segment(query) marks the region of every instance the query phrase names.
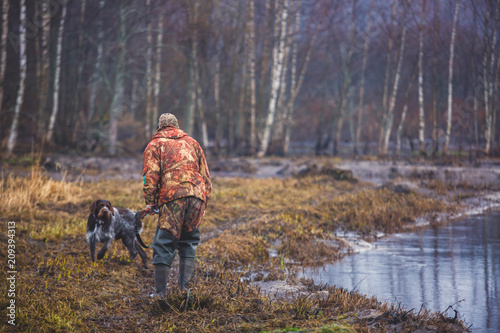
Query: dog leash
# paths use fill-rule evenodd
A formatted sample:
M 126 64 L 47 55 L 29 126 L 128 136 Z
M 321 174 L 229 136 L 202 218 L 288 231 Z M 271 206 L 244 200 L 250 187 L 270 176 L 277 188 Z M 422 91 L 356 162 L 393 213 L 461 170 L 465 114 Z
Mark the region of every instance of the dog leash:
M 158 226 L 155 233 L 154 239 L 151 245 L 147 246 L 143 241 L 140 235 L 138 226 L 138 222 L 148 215 L 152 215 L 159 214 L 159 210 L 157 209 L 153 209 L 149 206 L 145 209 L 137 212 L 135 216 L 135 231 L 136 237 L 140 245 L 144 248 L 152 248 L 156 242 L 159 229 Z

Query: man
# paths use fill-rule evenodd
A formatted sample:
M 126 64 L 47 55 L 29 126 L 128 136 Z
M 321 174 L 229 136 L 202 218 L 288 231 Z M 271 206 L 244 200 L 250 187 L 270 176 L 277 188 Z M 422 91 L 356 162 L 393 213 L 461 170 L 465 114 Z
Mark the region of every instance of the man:
M 198 142 L 179 129 L 176 117 L 168 112 L 160 115 L 158 128 L 151 141 L 144 151 L 144 166 L 143 173 L 144 179 L 143 190 L 146 203 L 150 208 L 159 208 L 159 217 L 156 237 L 154 243 L 153 259 L 156 293 L 160 297 L 165 296 L 167 276 L 176 253 L 176 250 L 179 254 L 179 268 L 178 285 L 181 290 L 185 287 L 191 276 L 194 267 L 196 250 L 200 237 L 199 227 L 205 212 L 212 188 L 208 167 L 203 151 Z

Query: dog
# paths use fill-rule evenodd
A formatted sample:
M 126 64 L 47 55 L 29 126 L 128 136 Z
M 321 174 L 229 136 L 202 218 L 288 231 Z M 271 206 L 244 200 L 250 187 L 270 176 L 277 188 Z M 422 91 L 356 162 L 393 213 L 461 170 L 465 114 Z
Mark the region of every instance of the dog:
M 91 260 L 95 262 L 95 253 L 96 243 L 105 243 L 96 256 L 98 260 L 102 259 L 112 243 L 113 239 L 117 240 L 121 239 L 123 243 L 129 251 L 131 261 L 139 254 L 146 269 L 148 259 L 147 255 L 138 242 L 136 235 L 136 226 L 139 233 L 142 231 L 142 221 L 136 218 L 136 213 L 128 209 L 121 209 L 114 208 L 108 200 L 99 199 L 93 202 L 90 206 L 90 212 L 87 223 L 86 232 L 86 236 L 90 251 Z

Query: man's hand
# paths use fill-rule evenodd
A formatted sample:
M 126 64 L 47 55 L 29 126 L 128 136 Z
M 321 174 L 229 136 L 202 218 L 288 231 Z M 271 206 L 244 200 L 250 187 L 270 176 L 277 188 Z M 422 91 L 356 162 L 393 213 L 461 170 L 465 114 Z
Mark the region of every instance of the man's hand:
M 142 220 L 145 216 L 150 215 L 159 214 L 159 210 L 156 205 L 147 205 L 145 209 L 141 211 L 140 219 L 141 218 Z

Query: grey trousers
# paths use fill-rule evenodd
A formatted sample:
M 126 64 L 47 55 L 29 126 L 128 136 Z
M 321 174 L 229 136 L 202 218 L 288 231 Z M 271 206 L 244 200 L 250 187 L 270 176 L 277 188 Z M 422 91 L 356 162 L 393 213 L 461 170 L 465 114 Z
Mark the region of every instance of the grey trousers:
M 200 232 L 199 228 L 189 232 L 183 231 L 182 230 L 180 239 L 175 238 L 173 235 L 157 227 L 157 234 L 155 238 L 153 249 L 154 250 L 152 264 L 155 265 L 164 265 L 171 266 L 177 251 L 178 251 L 180 258 L 195 258 L 197 247 L 200 241 Z

